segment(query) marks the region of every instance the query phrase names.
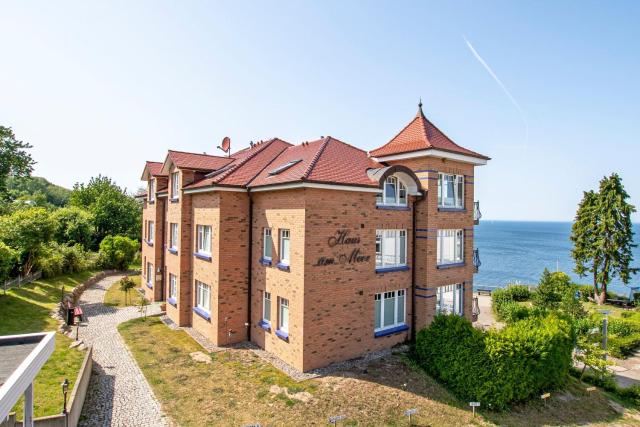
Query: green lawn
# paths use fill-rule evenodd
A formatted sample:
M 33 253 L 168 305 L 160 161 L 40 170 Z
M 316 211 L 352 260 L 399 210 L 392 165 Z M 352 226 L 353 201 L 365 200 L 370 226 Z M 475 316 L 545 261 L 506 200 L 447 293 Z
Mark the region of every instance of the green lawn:
M 416 407 L 419 412 L 413 419 L 414 426 L 455 425 L 503 425 L 539 427 L 545 425 L 637 425 L 640 420 L 636 411 L 630 410 L 623 415 L 613 409 L 607 396 L 598 391 L 588 393 L 583 385 L 572 379 L 565 393 L 555 393 L 547 406 L 538 401 L 516 406 L 507 412 L 497 413 L 483 411 L 473 419 L 467 402 L 461 402 L 403 356 L 395 355 L 370 363 L 366 370 L 358 369 L 344 370 L 325 377 L 300 382 L 296 382 L 248 350 L 231 349 L 210 354 L 211 364 L 194 362 L 188 354 L 198 351 L 207 352 L 182 330 L 170 330 L 156 317 L 129 321 L 119 326 L 120 332 L 152 387 L 164 410 L 180 426 L 269 424 L 273 426 L 326 425 L 329 415 L 344 415 L 348 418 L 339 425 L 409 425 L 403 411 Z M 285 388 L 289 394 L 304 392 L 311 399 L 306 402 L 286 396 Z
M 141 286 L 141 275 L 129 276 L 137 286 L 135 288 L 130 290 L 125 305 L 125 296 L 124 292 L 120 290 L 120 283 L 116 282 L 106 291 L 104 298 L 104 304 L 108 306 L 117 307 L 121 307 L 137 305 L 140 299 L 140 295 L 137 289 Z
M 94 272 L 83 272 L 72 275 L 40 280 L 19 288 L 10 289 L 5 296 L 0 291 L 0 335 L 6 335 L 27 333 L 56 330 L 59 324 L 49 314 L 60 300 L 63 285 L 67 292 L 91 276 Z M 72 340 L 57 332 L 55 337 L 56 343 L 55 350 L 36 378 L 34 393 L 34 411 L 36 417 L 56 414 L 62 411 L 63 399 L 60 385 L 65 378 L 70 380 L 70 391 L 75 381 L 84 356 L 85 352 L 68 348 Z M 22 400 L 14 408 L 21 419 L 22 407 Z

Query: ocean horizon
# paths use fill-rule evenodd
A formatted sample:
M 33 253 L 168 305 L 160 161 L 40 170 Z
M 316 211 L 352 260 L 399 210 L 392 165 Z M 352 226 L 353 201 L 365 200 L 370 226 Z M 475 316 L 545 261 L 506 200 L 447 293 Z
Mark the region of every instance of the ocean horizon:
M 474 277 L 474 288 L 489 286 L 503 287 L 510 283 L 537 284 L 545 267 L 551 271 L 564 271 L 578 284 L 592 284 L 592 276 L 580 277 L 574 273 L 574 262 L 571 256 L 572 243 L 570 237 L 572 221 L 532 221 L 490 220 L 482 219 L 479 225 L 475 226 L 474 235 L 475 248 L 479 249 L 481 264 L 479 271 Z M 622 295 L 628 295 L 631 286 L 640 286 L 640 275 L 634 275 L 626 287 L 617 277 L 609 286 L 609 290 Z M 633 248 L 634 259 L 631 266 L 640 267 L 640 247 Z M 640 223 L 633 223 L 634 243 L 640 243 Z

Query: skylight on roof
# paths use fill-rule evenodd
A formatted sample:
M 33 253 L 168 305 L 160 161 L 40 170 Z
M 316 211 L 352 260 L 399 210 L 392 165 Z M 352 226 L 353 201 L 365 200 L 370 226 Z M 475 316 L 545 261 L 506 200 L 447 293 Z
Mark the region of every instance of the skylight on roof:
M 301 159 L 296 159 L 298 160 L 293 160 L 270 171 L 267 173 L 271 176 L 276 175 L 290 168 L 296 164 L 302 161 Z

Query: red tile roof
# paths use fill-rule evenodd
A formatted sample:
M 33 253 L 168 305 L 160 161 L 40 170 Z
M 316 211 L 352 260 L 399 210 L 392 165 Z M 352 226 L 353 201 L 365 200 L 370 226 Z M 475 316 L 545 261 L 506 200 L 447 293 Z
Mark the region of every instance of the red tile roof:
M 489 160 L 489 158 L 483 155 L 460 146 L 451 140 L 425 117 L 420 104 L 416 117 L 390 141 L 386 144 L 378 148 L 371 151 L 370 156 L 379 158 L 386 156 L 430 149 L 436 149 L 470 156 L 482 159 Z
M 327 137 L 322 139 L 290 147 L 285 150 L 277 157 L 249 184 L 250 188 L 270 185 L 297 182 L 315 182 L 333 184 L 358 185 L 377 187 L 377 183 L 372 181 L 367 175 L 366 170 L 373 167 L 380 167 L 381 165 L 369 158 L 366 152 L 349 145 L 332 137 Z M 298 161 L 292 166 L 276 174 L 269 173 L 289 163 Z
M 219 170 L 209 174 L 207 177 L 186 187 L 186 189 L 207 187 L 212 185 L 229 186 L 245 186 L 269 164 L 275 158 L 283 151 L 292 145 L 278 138 L 259 143 L 231 155 L 233 161 Z
M 146 164 L 146 168 L 148 168 L 149 174 L 152 176 L 166 176 L 166 174 L 162 174 L 162 168 L 163 164 L 164 163 L 160 162 L 147 161 Z
M 211 171 L 219 169 L 232 162 L 234 159 L 227 157 L 216 156 L 205 154 L 191 153 L 179 151 L 169 150 L 167 157 L 163 165 L 163 171 L 168 171 L 168 161 L 171 161 L 177 168 L 205 171 Z

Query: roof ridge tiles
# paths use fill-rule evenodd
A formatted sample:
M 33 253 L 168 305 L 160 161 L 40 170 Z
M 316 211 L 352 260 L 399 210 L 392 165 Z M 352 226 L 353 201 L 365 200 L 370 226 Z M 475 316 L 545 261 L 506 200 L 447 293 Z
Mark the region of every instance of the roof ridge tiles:
M 274 141 L 279 140 L 287 144 L 291 145 L 285 141 L 277 137 L 275 137 L 270 139 L 259 145 L 257 149 L 253 152 L 241 160 L 236 164 L 232 164 L 230 168 L 219 175 L 218 181 L 221 181 L 227 177 L 233 172 L 238 169 L 249 161 L 254 158 L 272 144 Z M 283 150 L 278 153 L 278 155 L 283 151 L 287 148 L 286 146 Z M 249 147 L 254 148 L 255 147 Z M 254 179 L 256 175 L 255 174 Z
M 324 138 L 324 141 L 314 156 L 311 160 L 310 163 L 307 168 L 303 174 L 301 178 L 303 180 L 307 179 L 308 177 L 311 173 L 318 160 L 322 154 L 332 138 L 328 136 Z
M 234 157 L 224 156 L 220 156 L 204 153 L 193 152 L 178 150 L 169 149 L 168 152 L 172 152 L 185 154 L 196 155 L 211 157 L 212 157 L 223 159 L 231 159 Z

